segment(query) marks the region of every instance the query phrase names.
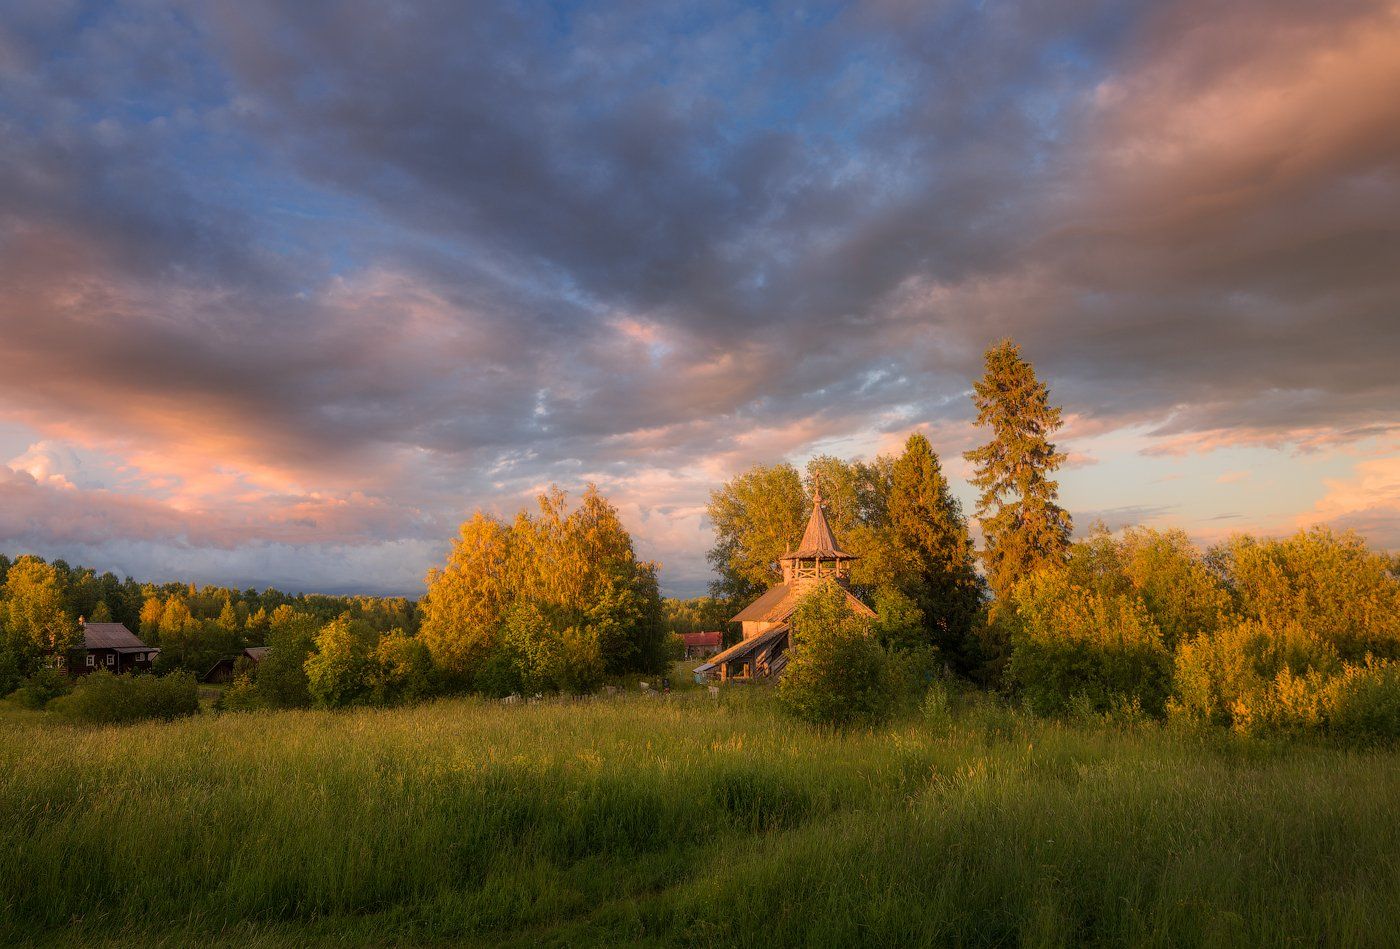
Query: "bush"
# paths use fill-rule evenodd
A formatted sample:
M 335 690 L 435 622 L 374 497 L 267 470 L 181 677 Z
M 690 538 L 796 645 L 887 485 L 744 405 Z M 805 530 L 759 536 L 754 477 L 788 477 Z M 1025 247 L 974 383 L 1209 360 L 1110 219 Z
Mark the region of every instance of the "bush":
M 52 668 L 43 668 L 33 673 L 22 681 L 11 697 L 22 707 L 33 709 L 43 709 L 51 700 L 71 693 L 73 686 L 72 681 L 63 671 Z
M 296 612 L 284 603 L 273 612 L 267 639 L 268 652 L 258 666 L 257 685 L 260 700 L 270 708 L 293 708 L 308 706 L 311 702 L 305 663 L 314 647 L 319 625 L 315 617 L 309 614 Z
M 877 641 L 868 622 L 854 615 L 849 606 L 843 589 L 830 580 L 803 597 L 792 616 L 790 659 L 777 688 L 780 702 L 794 716 L 813 723 L 841 727 L 857 724 L 876 724 L 890 717 L 895 697 L 888 657 Z
M 189 672 L 173 673 L 165 676 L 143 675 L 114 675 L 103 669 L 79 680 L 70 695 L 54 700 L 49 706 L 57 713 L 77 721 L 96 723 L 123 723 L 150 719 L 169 720 L 195 714 L 198 710 L 198 688 L 194 676 Z
M 215 702 L 214 709 L 221 711 L 248 711 L 264 707 L 253 676 L 247 672 L 237 674 Z
M 1341 664 L 1334 648 L 1294 622 L 1277 627 L 1254 620 L 1244 620 L 1213 634 L 1180 644 L 1175 660 L 1173 712 L 1193 720 L 1228 726 L 1243 731 L 1258 730 L 1271 722 L 1296 719 L 1296 714 L 1285 711 L 1285 706 L 1303 701 L 1301 682 L 1313 673 L 1326 677 L 1339 669 Z
M 1110 712 L 1135 703 L 1150 715 L 1163 715 L 1171 684 L 1172 659 L 1153 620 L 1134 594 L 1102 594 L 1073 584 L 1067 571 L 1048 570 L 1022 580 L 1012 591 L 1010 616 L 1012 651 L 1007 677 L 1033 711 L 1043 714 L 1063 714 L 1069 710 L 1071 701 L 1077 694 L 1097 712 Z
M 1176 685 L 1172 711 L 1190 720 L 1223 725 L 1241 733 L 1260 735 L 1325 735 L 1347 744 L 1373 744 L 1400 741 L 1400 663 L 1367 657 L 1359 664 L 1342 662 L 1331 644 L 1293 622 L 1277 628 L 1258 621 L 1244 621 L 1211 637 L 1202 637 L 1179 648 L 1176 663 Z
M 1386 662 L 1369 659 L 1362 665 L 1348 665 L 1326 685 L 1322 701 L 1328 733 L 1343 743 L 1360 744 L 1392 744 L 1400 741 L 1400 662 Z

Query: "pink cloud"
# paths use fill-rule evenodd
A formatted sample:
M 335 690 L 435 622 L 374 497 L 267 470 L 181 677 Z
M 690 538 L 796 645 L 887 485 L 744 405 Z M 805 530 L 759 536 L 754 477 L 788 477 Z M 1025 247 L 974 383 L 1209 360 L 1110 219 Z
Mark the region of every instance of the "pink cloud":
M 1300 527 L 1321 521 L 1343 529 L 1354 529 L 1378 545 L 1393 550 L 1400 550 L 1400 444 L 1390 449 L 1397 453 L 1361 461 L 1355 467 L 1350 478 L 1327 480 L 1328 493 L 1319 500 L 1313 510 L 1299 516 L 1296 520 Z

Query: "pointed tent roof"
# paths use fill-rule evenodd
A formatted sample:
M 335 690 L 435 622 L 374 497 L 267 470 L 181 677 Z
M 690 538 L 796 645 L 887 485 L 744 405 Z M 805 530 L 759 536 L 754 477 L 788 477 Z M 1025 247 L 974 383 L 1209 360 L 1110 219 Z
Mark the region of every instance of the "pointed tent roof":
M 819 483 L 814 490 L 813 509 L 797 551 L 785 554 L 781 560 L 850 560 L 859 559 L 840 548 L 826 519 Z

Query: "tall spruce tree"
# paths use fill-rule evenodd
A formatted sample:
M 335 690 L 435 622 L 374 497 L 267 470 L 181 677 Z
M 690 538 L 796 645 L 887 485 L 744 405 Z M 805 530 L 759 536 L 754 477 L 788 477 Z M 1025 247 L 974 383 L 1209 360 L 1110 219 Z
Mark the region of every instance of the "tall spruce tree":
M 952 493 L 928 438 L 917 432 L 908 437 L 904 452 L 894 461 L 888 505 L 889 531 L 895 561 L 900 565 L 900 589 L 920 609 L 929 639 L 959 671 L 966 673 L 976 664 L 977 653 L 973 631 L 983 602 L 983 583 L 976 570 L 974 549 L 960 505 Z
M 975 383 L 973 400 L 978 410 L 977 425 L 991 428 L 991 440 L 964 455 L 976 468 L 972 481 L 981 491 L 976 513 L 984 535 L 983 563 L 991 589 L 1003 601 L 1017 579 L 1042 567 L 1063 562 L 1068 548 L 1072 526 L 1069 514 L 1057 504 L 1058 484 L 1051 476 L 1066 458 L 1049 439 L 1062 425 L 1060 408 L 1050 405 L 1047 385 L 1037 379 L 1032 365 L 1023 358 L 1016 343 L 1005 338 L 985 353 L 985 375 Z

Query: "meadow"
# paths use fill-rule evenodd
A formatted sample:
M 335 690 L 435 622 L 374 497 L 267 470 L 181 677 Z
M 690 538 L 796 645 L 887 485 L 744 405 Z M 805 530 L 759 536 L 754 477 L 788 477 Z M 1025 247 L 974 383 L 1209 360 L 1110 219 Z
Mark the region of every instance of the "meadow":
M 509 705 L 474 699 L 447 699 L 414 708 L 205 714 L 174 723 L 82 728 L 10 707 L 0 714 L 0 943 L 30 945 L 583 944 L 776 945 L 1393 945 L 1400 908 L 1400 754 L 1236 738 L 1224 732 L 1090 718 L 1073 723 L 1031 718 L 977 694 L 911 712 L 879 729 L 840 733 L 817 730 L 779 715 L 767 690 L 734 688 L 715 699 L 702 690 Z

